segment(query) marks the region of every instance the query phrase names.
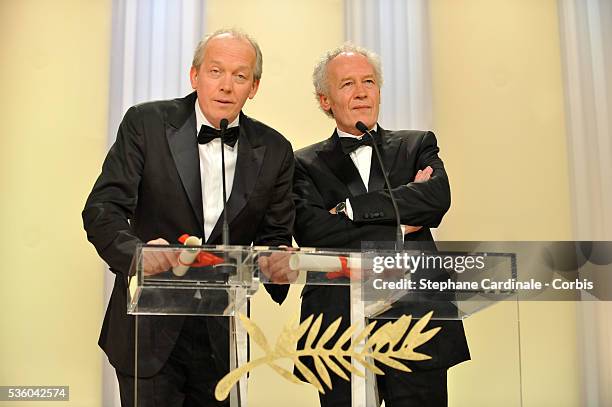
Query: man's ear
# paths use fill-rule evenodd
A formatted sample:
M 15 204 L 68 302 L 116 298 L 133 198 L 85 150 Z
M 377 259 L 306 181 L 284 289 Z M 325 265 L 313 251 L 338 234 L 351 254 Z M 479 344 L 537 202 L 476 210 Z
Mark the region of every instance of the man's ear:
M 331 105 L 327 96 L 323 94 L 318 94 L 319 103 L 321 108 L 325 111 L 329 111 L 331 109 Z
M 253 99 L 253 98 L 256 94 L 257 93 L 260 82 L 260 80 L 254 80 L 252 86 L 252 87 L 249 93 L 249 99 Z
M 198 74 L 197 70 L 193 65 L 190 70 L 190 81 L 192 88 L 192 89 L 196 89 L 197 85 L 197 82 Z

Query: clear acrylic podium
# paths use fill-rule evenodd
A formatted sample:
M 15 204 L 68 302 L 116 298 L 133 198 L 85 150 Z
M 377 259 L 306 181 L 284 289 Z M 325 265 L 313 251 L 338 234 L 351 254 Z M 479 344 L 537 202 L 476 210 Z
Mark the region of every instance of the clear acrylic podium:
M 369 318 L 395 320 L 409 309 L 414 319 L 422 318 L 428 311 L 433 311 L 433 319 L 463 319 L 499 301 L 506 300 L 516 293 L 511 290 L 488 290 L 454 289 L 444 293 L 428 289 L 413 289 L 407 297 L 405 284 L 416 275 L 401 270 L 395 275 L 387 273 L 385 278 L 405 282 L 400 288 L 380 291 L 370 289 L 376 286 L 374 280 L 382 276 L 374 271 L 376 258 L 395 255 L 394 251 L 375 250 L 349 251 L 305 248 L 288 250 L 263 247 L 224 246 L 166 246 L 145 245 L 138 247 L 132 262 L 128 293 L 128 313 L 134 315 L 137 325 L 139 316 L 212 316 L 229 318 L 229 365 L 230 371 L 248 363 L 248 346 L 247 331 L 239 319 L 239 314 L 248 315 L 248 299 L 265 283 L 271 283 L 258 267 L 261 258 L 275 256 L 285 262 L 288 268 L 296 271 L 297 277 L 291 284 L 306 285 L 340 285 L 350 288 L 351 308 L 351 324 L 355 326 L 355 332 L 362 332 Z M 376 406 L 376 382 L 374 373 L 366 369 L 365 379 L 352 374 L 353 406 Z M 501 279 L 516 276 L 516 263 L 512 256 L 501 255 L 497 258 L 491 257 L 491 273 Z M 152 275 L 146 273 L 148 263 L 156 254 L 178 259 L 179 265 L 171 270 Z M 247 377 L 243 374 L 228 393 L 231 407 L 246 406 L 247 394 Z M 444 273 L 438 278 L 459 281 L 464 277 L 458 272 L 450 276 Z M 138 340 L 136 340 L 135 377 L 138 377 Z M 135 404 L 138 405 L 138 390 L 136 381 Z M 418 252 L 408 252 L 418 256 Z

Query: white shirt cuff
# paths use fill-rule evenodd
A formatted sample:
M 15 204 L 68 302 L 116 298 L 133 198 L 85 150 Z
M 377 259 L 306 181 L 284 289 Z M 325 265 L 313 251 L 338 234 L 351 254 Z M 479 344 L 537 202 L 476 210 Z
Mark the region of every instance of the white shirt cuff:
M 345 202 L 346 206 L 346 209 L 345 207 L 347 217 L 351 220 L 353 220 L 353 212 L 352 207 L 350 203 L 350 200 L 347 198 Z

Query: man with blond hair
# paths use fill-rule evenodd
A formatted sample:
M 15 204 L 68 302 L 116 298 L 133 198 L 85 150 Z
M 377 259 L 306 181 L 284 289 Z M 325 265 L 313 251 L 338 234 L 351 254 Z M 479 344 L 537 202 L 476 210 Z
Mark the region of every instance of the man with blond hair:
M 242 113 L 243 105 L 257 93 L 262 73 L 262 54 L 258 45 L 250 36 L 235 30 L 221 30 L 205 38 L 196 48 L 190 73 L 190 81 L 194 92 L 184 98 L 140 104 L 129 108 L 120 126 L 116 140 L 108 154 L 82 214 L 88 238 L 116 276 L 113 291 L 105 317 L 99 342 L 116 370 L 123 407 L 134 404 L 135 323 L 133 317 L 126 314 L 126 297 L 130 263 L 138 243 L 162 244 L 176 243 L 181 234 L 200 236 L 205 244 L 221 244 L 223 211 L 221 153 L 224 148 L 230 245 L 290 245 L 294 213 L 291 191 L 294 161 L 291 145 L 280 133 Z M 228 401 L 219 402 L 213 397 L 216 383 L 229 371 L 228 319 L 221 317 L 141 316 L 138 320 L 138 406 L 199 406 L 228 405 Z M 145 274 L 167 273 L 177 262 L 177 258 L 156 253 L 145 258 Z M 272 297 L 279 303 L 287 292 L 281 286 L 271 288 Z M 229 125 L 223 141 L 219 138 L 221 122 L 227 120 Z
M 296 214 L 294 235 L 298 245 L 342 249 L 361 249 L 363 242 L 395 242 L 397 228 L 394 208 L 369 137 L 360 128 L 367 127 L 379 149 L 398 207 L 404 241 L 433 241 L 429 227 L 437 227 L 450 206 L 450 187 L 434 134 L 427 131 L 391 131 L 383 129 L 378 123 L 382 70 L 378 57 L 370 51 L 350 44 L 346 44 L 325 54 L 314 69 L 313 78 L 317 102 L 326 115 L 334 119 L 336 127 L 331 137 L 296 152 L 294 187 Z M 428 328 L 442 325 L 442 330 L 430 341 L 416 350 L 431 356 L 430 360 L 406 364 L 414 372 L 406 373 L 382 364 L 377 364 L 386 375 L 377 377 L 379 393 L 387 407 L 404 406 L 447 406 L 446 374 L 448 368 L 470 358 L 461 321 L 430 321 Z M 302 320 L 311 315 L 323 314 L 322 332 L 339 317 L 343 321 L 331 343 L 348 328 L 350 317 L 349 291 L 346 287 L 312 285 L 304 289 L 302 300 Z M 332 378 L 332 388 L 320 395 L 321 406 L 349 406 L 351 402 L 351 388 L 349 382 L 334 374 Z M 313 361 L 305 358 L 304 363 L 316 372 Z

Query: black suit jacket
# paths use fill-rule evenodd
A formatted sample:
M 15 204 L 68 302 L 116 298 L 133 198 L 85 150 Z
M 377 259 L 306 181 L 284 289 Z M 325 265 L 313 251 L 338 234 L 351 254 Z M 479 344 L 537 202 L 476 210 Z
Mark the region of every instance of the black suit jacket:
M 395 240 L 396 224 L 393 208 L 388 192 L 384 187 L 384 177 L 373 150 L 369 183 L 367 190 L 350 156 L 343 153 L 338 136 L 335 131 L 331 138 L 297 151 L 294 181 L 294 194 L 296 206 L 295 239 L 300 246 L 360 249 L 363 241 L 381 242 Z M 428 242 L 434 241 L 429 228 L 438 226 L 450 205 L 450 187 L 434 134 L 422 131 L 386 131 L 379 126 L 376 139 L 399 209 L 402 224 L 424 226 L 419 231 L 405 236 L 406 241 L 412 240 Z M 442 331 L 432 340 L 418 349 L 432 356 L 431 360 L 408 365 L 415 370 L 448 367 L 470 358 L 462 323 L 457 321 L 431 321 L 427 327 L 442 326 Z M 343 321 L 339 333 L 346 329 L 350 320 L 348 289 L 330 286 L 306 286 L 303 293 L 302 306 L 302 318 L 323 313 L 324 327 L 342 315 Z M 342 215 L 330 215 L 329 210 L 349 197 L 353 211 L 353 221 Z M 434 170 L 430 180 L 420 183 L 412 183 L 418 170 L 431 166 Z
M 129 109 L 120 125 L 116 141 L 110 150 L 82 213 L 85 228 L 89 240 L 116 275 L 114 287 L 104 320 L 99 342 L 114 367 L 125 374 L 134 374 L 134 317 L 127 315 L 127 285 L 130 262 L 138 244 L 160 237 L 174 244 L 182 233 L 203 237 L 203 208 L 194 104 L 197 96 L 195 92 L 184 98 L 140 104 Z M 231 245 L 278 245 L 291 243 L 291 231 L 294 219 L 294 206 L 291 195 L 294 160 L 291 145 L 279 132 L 241 113 L 236 169 L 231 195 L 228 199 L 228 217 Z M 182 316 L 139 317 L 139 376 L 151 376 L 160 370 L 170 354 L 184 321 Z M 221 220 L 211 232 L 207 244 L 221 244 Z M 274 300 L 281 302 L 286 294 L 286 287 L 276 286 L 271 289 Z M 210 332 L 212 347 L 215 339 L 227 334 L 219 332 Z M 218 326 L 209 326 L 209 330 L 224 329 L 222 321 Z

